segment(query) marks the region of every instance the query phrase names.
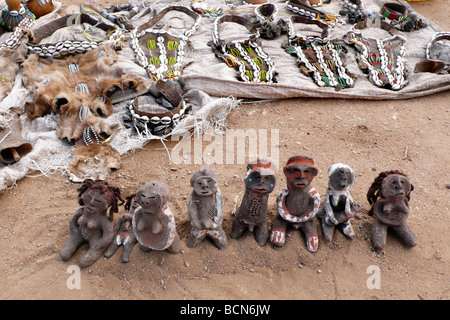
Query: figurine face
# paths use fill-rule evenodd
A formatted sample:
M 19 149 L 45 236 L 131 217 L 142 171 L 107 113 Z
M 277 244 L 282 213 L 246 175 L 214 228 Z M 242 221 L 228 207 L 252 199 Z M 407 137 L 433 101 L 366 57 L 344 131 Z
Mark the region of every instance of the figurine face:
M 158 193 L 154 192 L 156 191 L 146 189 L 144 190 L 141 189 L 137 194 L 136 197 L 136 202 L 147 212 L 156 212 L 161 206 L 161 198 Z
M 297 165 L 288 165 L 284 167 L 284 173 L 287 179 L 288 186 L 292 188 L 305 188 L 309 186 L 311 182 L 318 172 L 316 168 L 306 164 L 299 164 L 301 165 L 295 164 Z
M 339 191 L 346 190 L 353 182 L 353 177 L 352 173 L 349 168 L 341 167 L 333 171 L 329 177 L 329 183 L 331 187 L 335 190 Z
M 217 190 L 217 185 L 216 180 L 211 177 L 203 176 L 205 177 L 200 177 L 196 179 L 194 184 L 193 186 L 195 193 L 199 196 L 209 196 L 215 194 Z
M 381 188 L 382 195 L 385 197 L 397 197 L 406 196 L 410 193 L 411 189 L 411 184 L 407 178 L 401 175 L 392 174 L 388 176 L 383 180 Z
M 271 193 L 275 187 L 276 179 L 274 175 L 266 175 L 262 174 L 258 171 L 252 171 L 247 177 L 244 181 L 245 181 L 246 186 L 250 188 L 253 192 L 264 194 Z
M 110 205 L 107 199 L 102 192 L 101 192 L 97 190 L 93 190 L 86 193 L 82 195 L 82 200 L 84 204 L 85 211 L 90 214 L 101 213 L 106 211 Z

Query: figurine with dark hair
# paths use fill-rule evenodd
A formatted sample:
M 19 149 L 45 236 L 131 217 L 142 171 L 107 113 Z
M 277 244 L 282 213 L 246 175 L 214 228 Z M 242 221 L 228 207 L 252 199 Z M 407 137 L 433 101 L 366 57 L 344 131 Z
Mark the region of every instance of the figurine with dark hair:
M 94 181 L 89 179 L 84 181 L 82 186 L 78 190 L 78 203 L 84 207 L 77 210 L 70 222 L 70 234 L 62 248 L 60 254 L 62 260 L 66 261 L 70 259 L 80 245 L 84 243 L 89 243 L 89 251 L 79 260 L 79 265 L 82 269 L 93 264 L 97 259 L 101 257 L 113 239 L 113 226 L 112 222 L 114 213 L 118 212 L 118 208 L 124 201 L 121 197 L 119 188 L 110 185 L 104 181 Z M 119 199 L 122 203 L 118 203 Z M 108 207 L 110 209 L 108 214 Z
M 381 172 L 371 185 L 367 194 L 368 201 L 372 206 L 368 215 L 373 215 L 375 219 L 372 226 L 372 242 L 374 249 L 381 250 L 385 247 L 388 228 L 396 232 L 399 238 L 409 247 L 414 247 L 417 243 L 416 236 L 406 222 L 410 211 L 409 207 L 410 193 L 414 188 L 405 174 L 397 170 Z

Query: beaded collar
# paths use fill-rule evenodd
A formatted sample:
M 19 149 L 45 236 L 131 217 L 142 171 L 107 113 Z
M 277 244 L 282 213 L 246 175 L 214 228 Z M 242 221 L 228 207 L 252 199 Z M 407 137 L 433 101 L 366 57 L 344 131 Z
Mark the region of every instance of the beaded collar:
M 329 40 L 328 37 L 329 26 L 321 21 L 309 19 L 299 16 L 292 16 L 289 22 L 289 39 L 283 46 L 287 52 L 297 57 L 301 71 L 307 76 L 311 76 L 317 85 L 321 87 L 334 87 L 338 89 L 354 86 L 354 76 L 350 74 L 343 64 L 340 56 L 347 52 L 342 42 L 335 40 Z M 310 24 L 314 24 L 322 28 L 321 36 L 311 36 L 295 35 L 293 23 L 295 22 Z
M 277 210 L 280 217 L 287 221 L 291 223 L 303 223 L 312 219 L 316 216 L 319 208 L 321 199 L 320 198 L 320 194 L 316 191 L 314 187 L 309 187 L 308 193 L 313 199 L 314 203 L 313 208 L 310 212 L 303 216 L 296 216 L 291 214 L 287 208 L 285 203 L 286 197 L 289 193 L 288 187 L 286 187 L 281 190 L 277 198 Z
M 201 16 L 185 7 L 181 6 L 171 6 L 164 9 L 154 16 L 150 21 L 131 32 L 131 47 L 135 53 L 138 64 L 145 68 L 151 79 L 155 81 L 162 79 L 176 79 L 180 77 L 182 72 L 185 53 L 188 44 L 188 40 L 200 25 Z M 180 37 L 173 35 L 170 31 L 156 28 L 156 24 L 170 11 L 181 11 L 195 20 L 192 26 L 184 31 L 184 34 Z
M 13 31 L 20 23 L 23 19 L 26 19 L 35 20 L 35 18 L 34 14 L 30 12 L 30 10 L 23 5 L 21 3 L 19 11 L 13 10 L 11 10 L 7 7 L 1 11 L 0 23 L 5 29 L 9 31 Z
M 398 2 L 386 2 L 381 5 L 380 9 L 380 13 L 385 19 L 391 20 L 391 24 L 401 31 L 408 31 L 417 30 L 427 26 L 421 19 L 420 20 L 414 12 L 409 12 L 406 6 Z
M 357 24 L 353 25 L 344 37 L 349 44 L 353 44 L 356 49 L 360 67 L 364 72 L 369 74 L 369 80 L 378 87 L 395 90 L 399 90 L 405 86 L 407 77 L 405 65 L 406 60 L 404 59 L 405 51 L 405 45 L 406 39 L 398 34 L 398 30 L 393 26 L 383 21 L 378 21 L 379 25 L 372 26 L 378 26 L 382 29 L 388 31 L 393 37 L 385 39 L 378 39 L 366 37 L 362 35 L 360 30 L 368 27 L 368 19 Z
M 337 26 L 345 25 L 345 21 L 340 20 L 336 16 L 325 13 L 310 6 L 298 0 L 290 0 L 286 2 L 286 8 L 289 10 L 306 18 L 320 21 L 327 24 L 332 27 Z
M 139 110 L 139 97 L 133 100 L 131 104 L 128 105 L 127 110 L 129 116 L 132 123 L 131 126 L 134 127 L 138 134 L 142 137 L 148 138 L 151 135 L 163 136 L 169 134 L 176 125 L 185 117 L 188 112 L 190 107 L 186 104 L 181 95 L 162 80 L 159 80 L 156 84 L 156 89 L 165 97 L 163 101 L 167 101 L 172 109 L 164 113 L 154 113 L 144 112 Z
M 12 50 L 16 49 L 19 45 L 24 35 L 29 33 L 30 32 L 26 30 L 30 30 L 34 23 L 34 20 L 30 19 L 22 19 L 19 24 L 14 30 L 6 41 L 0 44 L 0 52 L 5 49 L 8 49 Z
M 259 34 L 251 22 L 251 21 L 243 17 L 234 15 L 226 15 L 216 19 L 214 23 L 213 39 L 209 44 L 217 56 L 225 61 L 229 67 L 235 68 L 239 73 L 239 79 L 245 82 L 264 83 L 270 83 L 275 82 L 276 71 L 273 63 L 268 54 L 265 53 L 258 42 Z M 219 25 L 224 22 L 230 22 L 237 23 L 246 27 L 252 34 L 249 38 L 245 40 L 227 41 L 221 40 L 219 34 Z

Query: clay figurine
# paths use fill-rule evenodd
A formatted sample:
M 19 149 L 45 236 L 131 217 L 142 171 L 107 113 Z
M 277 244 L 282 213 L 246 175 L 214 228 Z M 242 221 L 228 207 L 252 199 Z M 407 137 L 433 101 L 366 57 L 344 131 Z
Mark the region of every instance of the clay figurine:
M 368 215 L 373 215 L 375 219 L 372 226 L 372 244 L 375 250 L 381 250 L 385 247 L 388 228 L 396 232 L 399 238 L 409 247 L 414 247 L 417 243 L 416 236 L 406 222 L 409 214 L 409 208 L 410 192 L 414 190 L 413 186 L 410 182 L 405 174 L 396 170 L 380 173 L 371 186 L 367 194 L 368 201 L 372 206 Z
M 139 206 L 135 200 L 135 195 L 132 195 L 126 198 L 126 202 L 124 206 L 127 211 L 118 219 L 115 225 L 114 230 L 114 235 L 113 240 L 107 249 L 104 255 L 106 258 L 110 258 L 117 250 L 120 245 L 124 245 L 121 261 L 124 263 L 128 263 L 130 260 L 130 256 L 133 249 L 137 242 L 136 236 L 135 236 L 133 231 L 132 224 L 133 216 L 135 211 Z
M 169 189 L 163 182 L 157 181 L 151 181 L 142 187 L 136 194 L 136 201 L 140 206 L 135 211 L 133 219 L 133 229 L 141 249 L 145 251 L 156 250 L 166 250 L 171 253 L 178 253 L 182 250 L 179 236 L 176 230 L 175 218 L 169 207 Z
M 266 220 L 269 194 L 273 191 L 276 184 L 276 166 L 269 161 L 265 160 L 257 160 L 247 165 L 247 171 L 244 180 L 246 188 L 240 207 L 236 211 L 232 224 L 232 228 L 230 236 L 233 239 L 239 239 L 247 229 L 254 234 L 256 242 L 261 246 L 265 245 L 268 239 L 268 229 Z
M 187 246 L 193 248 L 206 238 L 207 236 L 211 238 L 217 247 L 221 250 L 226 248 L 228 244 L 226 235 L 222 228 L 222 224 L 224 211 L 224 206 L 222 194 L 217 185 L 218 177 L 212 170 L 207 167 L 203 167 L 191 176 L 190 183 L 193 188 L 189 200 L 188 215 L 192 226 L 190 235 L 187 241 Z
M 317 214 L 318 218 L 321 220 L 322 232 L 325 240 L 329 242 L 332 241 L 334 231 L 336 227 L 349 239 L 355 239 L 355 234 L 351 224 L 351 220 L 357 211 L 361 209 L 360 205 L 354 202 L 349 191 L 354 182 L 354 171 L 347 165 L 340 163 L 331 165 L 328 171 L 328 187 L 326 191 L 325 199 L 323 207 L 320 208 Z
M 111 186 L 105 181 L 96 181 L 88 179 L 84 181 L 82 186 L 79 188 L 78 201 L 83 207 L 77 210 L 70 222 L 70 234 L 62 248 L 60 254 L 63 261 L 69 260 L 80 245 L 87 242 L 89 245 L 89 249 L 85 255 L 80 259 L 79 265 L 82 269 L 93 264 L 97 259 L 101 257 L 113 239 L 113 214 L 118 212 L 118 206 L 124 203 L 121 197 L 119 188 Z M 107 208 L 110 208 L 108 216 Z M 118 203 L 119 199 L 122 203 Z
M 316 223 L 316 215 L 320 205 L 320 195 L 311 185 L 313 178 L 319 173 L 315 166 L 312 158 L 301 156 L 293 156 L 288 161 L 283 171 L 287 179 L 287 185 L 279 194 L 277 198 L 277 205 L 278 213 L 273 222 L 270 241 L 274 247 L 281 247 L 285 244 L 287 227 L 291 226 L 297 229 L 301 229 L 305 237 L 307 250 L 311 252 L 316 252 L 318 248 L 318 237 Z

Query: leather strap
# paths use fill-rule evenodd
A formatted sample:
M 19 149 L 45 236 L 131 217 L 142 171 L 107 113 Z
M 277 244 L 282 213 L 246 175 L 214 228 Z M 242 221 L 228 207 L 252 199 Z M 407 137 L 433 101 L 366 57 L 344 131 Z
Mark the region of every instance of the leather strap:
M 69 18 L 73 18 L 73 15 L 67 15 L 42 26 L 39 28 L 33 31 L 34 35 L 34 39 L 33 44 L 39 44 L 40 41 L 50 36 L 57 30 L 68 26 Z M 81 24 L 82 23 L 87 23 L 91 25 L 95 26 L 103 30 L 108 33 L 116 29 L 116 27 L 112 25 L 103 22 L 99 22 L 98 20 L 93 18 L 88 14 L 83 13 L 79 17 L 77 22 Z
M 327 38 L 329 33 L 329 29 L 330 29 L 329 25 L 325 23 L 318 20 L 309 19 L 301 16 L 292 16 L 291 19 L 292 23 L 314 24 L 322 29 L 321 37 L 323 38 Z
M 255 34 L 257 33 L 257 30 L 254 24 L 248 19 L 244 17 L 235 15 L 225 15 L 221 17 L 219 17 L 217 22 L 219 26 L 222 23 L 227 22 L 231 22 L 239 24 L 247 28 L 247 29 L 250 33 Z M 218 34 L 217 33 L 217 38 L 215 41 L 216 44 L 220 42 L 219 30 L 217 30 Z
M 146 23 L 138 27 L 137 31 L 139 33 L 147 29 L 151 28 L 167 14 L 168 12 L 173 11 L 177 11 L 182 12 L 193 18 L 195 20 L 199 19 L 201 17 L 197 13 L 185 7 L 181 6 L 169 6 L 158 13 L 149 21 Z
M 359 29 L 359 30 L 372 27 L 378 27 L 388 32 L 392 35 L 399 35 L 400 33 L 398 29 L 397 29 L 392 25 L 384 21 L 382 21 L 376 20 L 375 24 L 373 20 L 367 20 L 367 19 L 358 23 L 353 26 L 354 29 Z M 372 21 L 373 26 L 367 24 L 370 22 L 371 22 Z

